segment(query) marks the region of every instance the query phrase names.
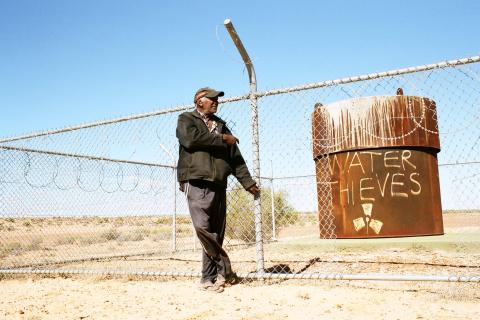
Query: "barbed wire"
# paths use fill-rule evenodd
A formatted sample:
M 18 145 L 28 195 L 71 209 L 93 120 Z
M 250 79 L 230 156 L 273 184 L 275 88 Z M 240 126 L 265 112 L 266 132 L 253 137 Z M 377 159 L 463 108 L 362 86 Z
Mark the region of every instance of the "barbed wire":
M 164 165 L 141 164 L 134 162 L 110 160 L 103 160 L 88 158 L 88 160 L 82 159 L 77 157 L 67 158 L 63 156 L 52 157 L 51 153 L 42 154 L 40 150 L 33 153 L 25 151 L 15 151 L 24 156 L 25 160 L 23 164 L 16 162 L 15 164 L 17 172 L 21 172 L 25 183 L 32 188 L 47 188 L 54 184 L 59 190 L 69 190 L 77 188 L 85 192 L 96 192 L 101 190 L 106 193 L 113 193 L 119 191 L 126 193 L 132 192 L 138 189 L 140 182 L 147 182 L 148 187 L 148 191 L 139 191 L 139 193 L 146 194 L 152 191 L 155 196 L 161 193 L 167 186 L 159 187 L 155 188 L 155 170 L 161 169 L 172 171 L 176 168 Z M 70 166 L 68 174 L 73 177 L 74 184 L 70 186 L 64 186 L 59 182 L 62 163 L 72 159 L 76 165 Z M 106 174 L 106 167 L 113 164 L 117 167 L 116 172 L 112 175 L 116 178 L 112 182 Z M 0 183 L 20 183 L 22 178 L 12 181 L 5 178 L 6 172 L 3 172 L 3 176 L 0 176 Z M 84 177 L 86 173 L 90 172 L 85 166 L 94 167 L 96 171 L 95 178 L 89 177 Z M 147 169 L 150 172 L 147 179 L 141 177 L 140 166 Z M 12 152 L 11 148 L 7 149 L 0 146 L 0 158 L 7 158 L 1 153 Z M 124 166 L 128 166 L 134 169 L 134 173 L 126 175 Z M 125 184 L 126 178 L 133 179 L 134 183 L 128 189 Z M 41 161 L 42 157 L 49 163 L 46 167 L 34 162 Z M 43 182 L 37 182 L 33 181 L 34 177 L 42 176 Z M 86 180 L 95 187 L 89 188 L 85 186 Z M 107 189 L 107 181 L 109 181 L 109 187 L 114 189 Z M 44 170 L 48 168 L 48 173 Z M 41 174 L 37 171 L 41 169 Z M 3 164 L 5 167 L 9 164 Z
M 336 218 L 333 213 L 330 154 L 342 146 L 353 132 L 379 141 L 396 143 L 410 136 L 442 135 L 442 151 L 439 155 L 440 180 L 445 208 L 471 212 L 480 208 L 478 186 L 480 176 L 476 166 L 480 161 L 478 149 L 480 112 L 479 68 L 480 56 L 428 65 L 327 81 L 255 93 L 258 99 L 260 135 L 259 146 L 262 172 L 271 167 L 271 177 L 263 176 L 261 203 L 262 229 L 267 268 L 288 274 L 296 267 L 311 260 L 319 249 L 329 251 L 327 270 L 340 271 L 341 254 L 359 255 L 344 249 L 338 250 Z M 176 161 L 178 145 L 175 135 L 175 117 L 181 112 L 192 109 L 194 105 L 181 105 L 177 107 L 55 130 L 44 131 L 0 140 L 0 268 L 57 263 L 70 263 L 112 257 L 104 270 L 123 270 L 141 273 L 143 267 L 132 262 L 114 260 L 144 252 L 154 252 L 161 257 L 188 257 L 187 261 L 199 261 L 200 246 L 193 233 L 184 197 L 176 187 Z M 317 103 L 323 102 L 327 106 L 343 100 L 345 109 L 360 117 L 362 112 L 358 100 L 368 97 L 383 97 L 391 95 L 399 88 L 404 88 L 408 95 L 396 97 L 406 105 L 404 114 L 387 113 L 384 118 L 370 116 L 370 128 L 356 122 L 349 133 L 335 135 L 326 128 L 319 128 L 321 139 L 312 139 L 312 112 Z M 255 268 L 255 232 L 252 200 L 234 179 L 230 179 L 227 192 L 229 210 L 225 244 L 232 252 L 232 260 L 244 274 Z M 239 138 L 247 165 L 251 166 L 253 145 L 250 140 L 251 129 L 250 112 L 244 112 L 249 106 L 249 95 L 221 99 L 220 115 Z M 190 263 L 164 266 L 158 263 L 150 268 L 170 268 L 166 273 L 194 274 L 199 267 Z M 473 255 L 457 257 L 470 263 L 477 257 L 479 244 L 469 242 Z M 326 154 L 314 160 L 312 152 L 315 147 L 325 148 Z M 408 124 L 409 128 L 397 134 L 391 126 Z M 417 256 L 406 253 L 399 261 L 416 261 Z M 374 126 L 391 127 L 384 132 L 372 130 Z M 325 111 L 319 117 L 326 121 L 333 117 Z M 480 223 L 475 221 L 468 228 L 478 228 Z M 45 221 L 31 218 L 37 216 L 47 217 Z M 426 255 L 426 262 L 437 258 Z M 276 267 L 290 262 L 295 265 Z M 369 261 L 380 261 L 377 255 Z

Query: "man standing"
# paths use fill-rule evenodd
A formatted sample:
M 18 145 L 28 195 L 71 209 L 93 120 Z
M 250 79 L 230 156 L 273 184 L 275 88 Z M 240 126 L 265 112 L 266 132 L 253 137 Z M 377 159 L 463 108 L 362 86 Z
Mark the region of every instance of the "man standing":
M 178 178 L 181 190 L 185 192 L 187 199 L 190 213 L 196 233 L 203 247 L 202 260 L 202 277 L 199 285 L 200 289 L 218 292 L 222 292 L 226 282 L 235 281 L 236 276 L 231 267 L 230 259 L 222 246 L 225 234 L 226 220 L 226 196 L 227 178 L 232 173 L 246 190 L 255 196 L 259 195 L 260 190 L 251 176 L 244 160 L 237 145 L 239 141 L 230 131 L 223 120 L 216 116 L 218 105 L 218 97 L 223 96 L 224 92 L 205 87 L 199 89 L 194 95 L 195 110 L 191 112 L 185 112 L 178 116 L 176 135 L 179 141 Z

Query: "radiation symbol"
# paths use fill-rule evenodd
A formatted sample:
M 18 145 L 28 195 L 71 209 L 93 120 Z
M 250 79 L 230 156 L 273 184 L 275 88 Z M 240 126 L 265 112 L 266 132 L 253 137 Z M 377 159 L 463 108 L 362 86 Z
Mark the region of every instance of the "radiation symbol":
M 372 218 L 372 210 L 373 204 L 371 203 L 363 203 L 362 206 L 364 214 L 364 216 L 357 218 L 353 220 L 354 227 L 357 232 L 366 227 L 367 236 L 369 234 L 369 230 L 370 228 L 378 235 L 380 232 L 383 225 L 383 222 L 380 221 Z

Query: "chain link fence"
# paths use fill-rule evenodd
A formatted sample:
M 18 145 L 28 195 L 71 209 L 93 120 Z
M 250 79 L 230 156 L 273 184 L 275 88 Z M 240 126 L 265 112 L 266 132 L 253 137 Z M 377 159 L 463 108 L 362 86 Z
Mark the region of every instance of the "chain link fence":
M 248 166 L 252 168 L 254 150 L 259 150 L 260 176 L 256 177 L 262 188 L 260 203 L 261 229 L 255 217 L 253 198 L 231 177 L 227 191 L 227 225 L 225 245 L 237 273 L 244 278 L 278 278 L 478 281 L 480 272 L 480 69 L 479 56 L 431 65 L 311 84 L 257 93 L 259 144 L 252 143 L 252 112 L 248 95 L 222 100 L 218 113 L 240 141 L 240 148 Z M 201 247 L 194 233 L 185 199 L 176 182 L 176 165 L 178 146 L 175 130 L 178 115 L 194 105 L 183 105 L 171 109 L 101 122 L 0 140 L 0 268 L 2 273 L 96 273 L 148 275 L 199 276 Z M 312 141 L 312 115 L 315 106 L 359 97 L 396 95 L 397 88 L 402 88 L 406 96 L 428 97 L 436 102 L 441 151 L 438 155 L 438 164 L 445 236 L 370 239 L 339 239 L 334 216 L 329 157 L 321 157 L 314 163 L 312 147 L 319 141 Z M 320 143 L 331 151 L 335 147 L 329 139 Z

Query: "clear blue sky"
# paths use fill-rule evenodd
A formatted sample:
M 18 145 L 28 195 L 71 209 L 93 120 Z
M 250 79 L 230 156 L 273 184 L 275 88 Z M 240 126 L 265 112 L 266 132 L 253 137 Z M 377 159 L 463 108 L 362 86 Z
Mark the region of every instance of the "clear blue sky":
M 51 1 L 0 0 L 0 137 L 9 136 L 149 111 L 191 102 L 192 93 L 199 87 L 208 85 L 223 89 L 228 96 L 243 94 L 248 90 L 247 73 L 223 26 L 224 18 L 231 18 L 255 64 L 259 89 L 263 90 L 429 63 L 480 54 L 480 0 L 438 1 L 234 1 Z

